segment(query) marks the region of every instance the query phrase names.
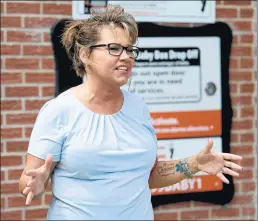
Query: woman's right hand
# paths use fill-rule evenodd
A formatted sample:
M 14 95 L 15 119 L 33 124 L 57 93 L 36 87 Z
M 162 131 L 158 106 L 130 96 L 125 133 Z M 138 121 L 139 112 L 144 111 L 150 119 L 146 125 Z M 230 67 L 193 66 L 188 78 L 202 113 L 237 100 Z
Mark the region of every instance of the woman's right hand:
M 27 171 L 25 171 L 25 175 L 30 176 L 30 178 L 29 178 L 25 188 L 23 191 L 23 195 L 26 196 L 26 205 L 29 205 L 31 202 L 34 196 L 35 196 L 43 192 L 45 188 L 45 184 L 48 178 L 50 173 L 50 169 L 52 164 L 52 155 L 48 155 L 45 161 L 45 164 L 42 166 L 36 169 L 32 169 Z

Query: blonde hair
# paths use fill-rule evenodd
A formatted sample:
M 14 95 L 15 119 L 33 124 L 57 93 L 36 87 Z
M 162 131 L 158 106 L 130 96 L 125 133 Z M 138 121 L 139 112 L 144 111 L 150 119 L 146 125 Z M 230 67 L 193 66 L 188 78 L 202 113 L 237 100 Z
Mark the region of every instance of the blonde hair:
M 120 27 L 127 31 L 130 37 L 131 44 L 135 44 L 138 37 L 138 29 L 137 24 L 135 20 L 131 14 L 125 13 L 123 8 L 117 5 L 108 5 L 102 13 L 97 14 L 93 14 L 90 18 L 86 20 L 72 21 L 68 23 L 62 36 L 62 43 L 65 48 L 66 52 L 73 63 L 74 68 L 78 76 L 83 77 L 85 73 L 85 69 L 84 65 L 79 56 L 79 52 L 82 47 L 88 48 L 96 43 L 99 39 L 101 30 L 105 27 L 110 27 L 114 28 L 116 27 Z

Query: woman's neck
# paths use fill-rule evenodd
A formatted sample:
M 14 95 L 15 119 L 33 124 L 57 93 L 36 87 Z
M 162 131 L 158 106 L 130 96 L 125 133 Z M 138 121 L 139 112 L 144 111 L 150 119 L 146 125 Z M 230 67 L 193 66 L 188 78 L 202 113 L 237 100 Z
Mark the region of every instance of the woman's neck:
M 87 79 L 81 86 L 84 96 L 84 99 L 88 102 L 93 104 L 110 103 L 116 102 L 121 99 L 122 93 L 120 87 L 109 86 L 106 84 L 97 84 L 96 82 L 92 83 L 90 79 Z

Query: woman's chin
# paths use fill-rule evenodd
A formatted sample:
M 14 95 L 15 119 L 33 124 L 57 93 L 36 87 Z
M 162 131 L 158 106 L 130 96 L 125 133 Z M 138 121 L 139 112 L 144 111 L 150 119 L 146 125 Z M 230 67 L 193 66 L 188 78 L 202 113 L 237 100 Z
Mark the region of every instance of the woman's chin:
M 119 77 L 121 78 L 117 79 L 116 83 L 117 81 L 117 85 L 121 86 L 119 87 L 123 86 L 128 83 L 129 77 Z

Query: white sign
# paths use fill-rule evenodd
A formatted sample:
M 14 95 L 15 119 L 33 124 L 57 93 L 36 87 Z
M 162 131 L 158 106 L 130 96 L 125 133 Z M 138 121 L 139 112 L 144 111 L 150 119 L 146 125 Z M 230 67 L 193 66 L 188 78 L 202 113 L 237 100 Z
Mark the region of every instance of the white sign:
M 221 44 L 219 37 L 139 37 L 138 46 L 141 49 L 139 55 L 135 61 L 131 79 L 123 88 L 139 95 L 143 97 L 148 106 L 151 115 L 152 123 L 156 130 L 159 160 L 181 159 L 197 153 L 208 143 L 208 137 L 213 138 L 214 144 L 213 151 L 222 152 L 222 113 L 221 68 L 221 56 L 220 52 Z M 200 192 L 220 190 L 223 188 L 222 182 L 218 177 L 201 173 L 196 173 L 193 179 L 185 180 L 177 184 L 164 188 L 152 189 L 152 195 L 161 195 L 191 192 Z
M 216 19 L 215 20 L 215 15 L 216 1 L 201 0 L 191 1 L 126 1 L 119 1 L 97 0 L 89 0 L 87 1 L 73 1 L 72 4 L 73 10 L 73 19 L 87 19 L 90 14 L 90 10 L 93 9 L 96 11 L 101 11 L 105 8 L 107 4 L 113 4 L 119 5 L 125 9 L 125 11 L 133 15 L 137 22 L 187 22 L 191 23 L 195 22 L 202 23 L 214 23 Z
M 136 59 L 135 70 L 137 67 L 137 72 L 133 72 L 133 75 L 131 84 L 132 92 L 138 91 L 145 99 L 146 103 L 163 103 L 186 102 L 198 102 L 201 98 L 201 94 L 200 89 L 201 85 L 200 56 L 199 48 L 191 48 L 150 48 L 140 52 L 138 58 Z M 153 67 L 147 71 L 146 72 L 146 67 L 150 67 L 150 63 Z M 192 85 L 196 85 L 193 88 Z
M 132 72 L 132 77 L 130 83 L 130 91 L 138 94 L 143 97 L 148 105 L 151 112 L 182 111 L 221 110 L 221 80 L 220 47 L 220 39 L 217 37 L 139 37 L 137 46 L 140 48 L 140 53 L 135 62 Z M 211 82 L 216 88 L 216 92 L 212 95 L 207 92 L 207 87 Z M 128 91 L 129 83 L 123 87 Z

